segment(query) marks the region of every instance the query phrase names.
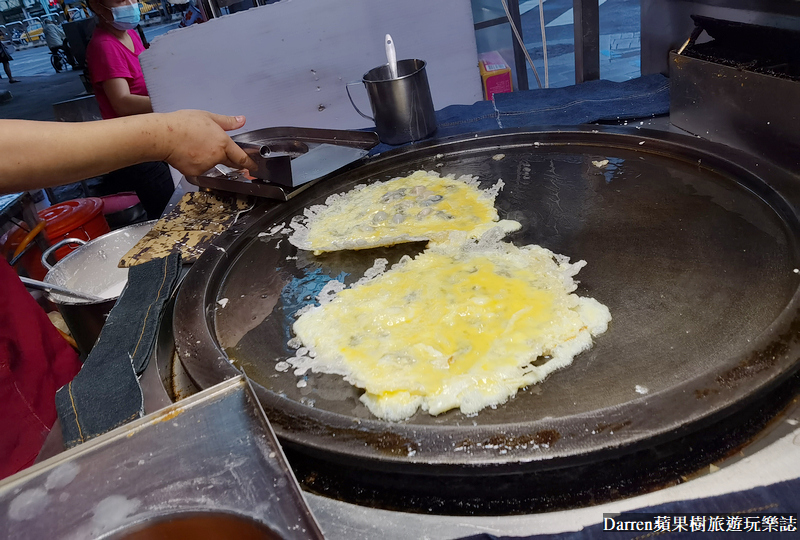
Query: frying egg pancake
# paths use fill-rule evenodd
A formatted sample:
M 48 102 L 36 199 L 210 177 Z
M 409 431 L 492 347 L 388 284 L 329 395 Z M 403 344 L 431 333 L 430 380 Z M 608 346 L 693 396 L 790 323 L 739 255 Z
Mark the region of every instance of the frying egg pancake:
M 539 382 L 552 372 L 570 364 L 574 356 L 592 346 L 592 336 L 604 333 L 611 318 L 608 308 L 593 299 L 570 294 L 578 287 L 572 278 L 586 262 L 569 263 L 569 259 L 536 245 L 518 247 L 499 240 L 503 233 L 492 231 L 479 241 L 470 240 L 465 233 L 451 235 L 445 242 L 433 245 L 414 259 L 406 257 L 386 272 L 338 292 L 332 300 L 304 311 L 292 327 L 308 353 L 289 359 L 298 374 L 308 370 L 342 375 L 347 381 L 366 391 L 360 399 L 375 416 L 392 421 L 405 420 L 421 408 L 434 416 L 456 407 L 466 414 L 474 414 L 486 407 L 503 403 L 523 387 Z
M 395 178 L 389 181 L 357 186 L 349 192 L 330 196 L 324 205 L 317 205 L 306 210 L 304 215 L 292 221 L 291 226 L 295 231 L 288 240 L 300 249 L 310 250 L 316 253 L 348 249 L 362 249 L 408 242 L 443 239 L 451 231 L 465 231 L 476 238 L 489 229 L 498 225 L 498 214 L 494 206 L 494 199 L 503 185 L 501 179 L 493 188 L 484 191 L 479 188 L 477 178 L 466 175 L 456 178 L 452 176 L 441 177 L 437 172 L 415 171 L 411 176 Z M 504 221 L 499 224 L 510 231 L 519 227 L 518 222 Z

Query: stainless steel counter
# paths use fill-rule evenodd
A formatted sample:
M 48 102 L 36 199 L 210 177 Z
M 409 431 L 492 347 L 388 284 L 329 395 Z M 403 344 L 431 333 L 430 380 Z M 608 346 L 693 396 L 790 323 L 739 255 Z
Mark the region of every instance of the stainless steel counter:
M 322 538 L 319 528 L 303 503 L 302 497 L 275 437 L 250 386 L 239 376 L 56 456 L 0 483 L 0 537 L 11 539 L 58 539 L 121 538 L 137 532 L 139 538 L 218 538 L 222 537 L 299 539 Z

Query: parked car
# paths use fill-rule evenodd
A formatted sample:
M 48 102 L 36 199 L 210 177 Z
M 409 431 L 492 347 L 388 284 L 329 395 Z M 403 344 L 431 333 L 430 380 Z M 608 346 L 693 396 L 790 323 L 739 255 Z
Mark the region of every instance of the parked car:
M 28 42 L 33 43 L 44 40 L 43 27 L 41 20 L 37 17 L 33 17 L 24 19 L 23 24 L 25 25 L 25 29 L 21 36 Z

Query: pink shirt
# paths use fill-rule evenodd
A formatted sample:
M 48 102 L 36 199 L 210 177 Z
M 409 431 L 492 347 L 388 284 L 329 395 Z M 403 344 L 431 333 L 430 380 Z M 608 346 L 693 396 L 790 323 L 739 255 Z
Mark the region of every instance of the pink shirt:
M 145 49 L 139 36 L 135 30 L 127 30 L 135 46 L 132 53 L 118 38 L 98 25 L 94 31 L 86 52 L 86 62 L 91 78 L 96 98 L 102 115 L 104 119 L 115 118 L 119 116 L 115 111 L 107 97 L 102 85 L 107 80 L 117 78 L 127 79 L 131 94 L 149 96 L 138 57 Z

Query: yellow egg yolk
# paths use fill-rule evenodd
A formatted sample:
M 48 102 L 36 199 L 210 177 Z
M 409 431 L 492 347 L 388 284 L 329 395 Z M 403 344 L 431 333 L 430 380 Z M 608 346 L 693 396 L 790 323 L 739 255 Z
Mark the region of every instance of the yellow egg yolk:
M 477 259 L 455 264 L 444 255 L 431 255 L 417 272 L 403 272 L 388 276 L 381 282 L 343 291 L 338 295 L 356 332 L 351 335 L 342 334 L 338 349 L 356 371 L 365 373 L 367 391 L 411 390 L 415 393 L 438 394 L 451 376 L 468 373 L 479 375 L 482 371 L 495 369 L 499 363 L 517 364 L 515 357 L 489 358 L 490 348 L 500 346 L 523 355 L 531 351 L 526 342 L 545 331 L 553 310 L 553 294 L 546 291 L 532 288 L 524 278 L 499 275 L 495 264 L 487 259 Z M 376 303 L 384 307 L 377 315 L 374 310 Z M 378 381 L 373 389 L 369 381 Z

